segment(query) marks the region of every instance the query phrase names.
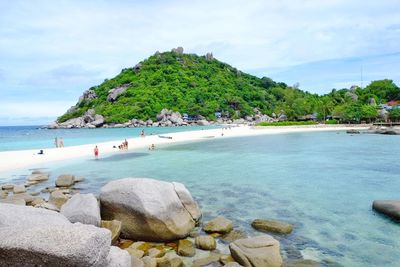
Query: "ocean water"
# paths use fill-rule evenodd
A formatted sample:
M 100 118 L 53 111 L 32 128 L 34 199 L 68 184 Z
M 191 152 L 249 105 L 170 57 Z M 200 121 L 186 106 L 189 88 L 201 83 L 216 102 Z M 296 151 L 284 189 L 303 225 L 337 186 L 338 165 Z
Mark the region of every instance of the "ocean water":
M 250 236 L 259 235 L 250 226 L 251 221 L 257 218 L 268 218 L 287 221 L 295 225 L 294 233 L 286 236 L 274 235 L 281 243 L 282 257 L 291 259 L 304 258 L 319 260 L 326 266 L 400 266 L 400 225 L 374 212 L 371 207 L 373 199 L 399 199 L 400 177 L 400 137 L 380 135 L 349 135 L 342 132 L 321 132 L 272 135 L 267 135 L 248 138 L 230 138 L 159 147 L 154 151 L 141 150 L 115 153 L 97 160 L 90 158 L 54 164 L 38 166 L 51 172 L 51 179 L 46 183 L 52 186 L 58 174 L 69 173 L 86 177 L 85 181 L 77 185 L 81 191 L 98 193 L 101 186 L 111 180 L 126 177 L 147 177 L 184 183 L 201 206 L 205 221 L 218 215 L 223 215 L 233 220 L 236 228 L 246 230 Z M 0 180 L 24 181 L 30 170 L 20 170 L 12 173 L 0 173 Z
M 92 129 L 40 129 L 39 126 L 0 126 L 0 151 L 15 150 L 40 149 L 51 148 L 55 146 L 54 142 L 56 137 L 61 138 L 62 136 L 65 146 L 82 145 L 82 144 L 95 143 L 118 140 L 123 140 L 126 138 L 138 137 L 142 129 L 144 129 L 146 134 L 158 134 L 194 130 L 216 128 L 220 126 L 198 126 L 178 127 L 124 128 L 118 128 L 106 129 L 102 128 Z

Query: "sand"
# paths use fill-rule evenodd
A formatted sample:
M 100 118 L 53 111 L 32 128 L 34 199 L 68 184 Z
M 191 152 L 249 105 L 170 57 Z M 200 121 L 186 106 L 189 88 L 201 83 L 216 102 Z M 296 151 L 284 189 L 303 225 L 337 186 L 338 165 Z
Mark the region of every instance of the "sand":
M 256 127 L 244 126 L 232 127 L 229 129 L 212 129 L 180 132 L 167 134 L 162 134 L 162 136 L 169 136 L 173 139 L 161 138 L 158 135 L 132 138 L 127 139 L 129 144 L 129 151 L 133 151 L 136 149 L 146 148 L 155 143 L 156 148 L 172 144 L 206 140 L 213 138 L 217 139 L 222 138 L 228 138 L 244 136 L 248 136 L 289 133 L 304 132 L 327 131 L 339 131 L 346 130 L 350 128 L 355 129 L 367 129 L 368 125 L 309 125 L 310 126 L 264 127 Z M 99 149 L 99 158 L 105 157 L 113 153 L 119 153 L 119 148 L 112 148 L 121 144 L 123 140 L 117 140 L 115 141 L 59 148 L 44 149 L 44 155 L 38 155 L 38 149 L 34 150 L 10 151 L 0 152 L 0 172 L 9 171 L 24 168 L 34 168 L 47 163 L 72 159 L 82 158 L 94 158 L 94 147 L 97 145 Z

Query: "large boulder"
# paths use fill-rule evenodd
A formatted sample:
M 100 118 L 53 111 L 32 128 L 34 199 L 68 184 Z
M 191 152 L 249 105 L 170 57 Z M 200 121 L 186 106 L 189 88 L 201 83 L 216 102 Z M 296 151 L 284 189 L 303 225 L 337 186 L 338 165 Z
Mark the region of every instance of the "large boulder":
M 0 228 L 0 261 L 2 266 L 102 266 L 106 266 L 107 262 L 107 257 L 110 251 L 111 236 L 108 230 L 89 225 L 78 224 L 56 225 L 43 225 L 39 226 L 17 227 L 13 226 Z
M 186 189 L 182 190 L 184 186 L 178 183 L 173 183 L 144 178 L 127 178 L 113 181 L 101 188 L 100 198 L 102 218 L 105 220 L 111 220 L 115 219 L 122 222 L 122 228 L 121 232 L 124 237 L 137 240 L 156 241 L 164 241 L 180 239 L 186 237 L 194 227 L 199 217 L 200 212 L 196 203 L 191 203 L 195 200 L 190 201 L 191 196 Z M 184 198 L 180 198 L 184 194 Z
M 232 256 L 237 262 L 246 267 L 282 267 L 282 258 L 280 254 L 280 246 L 279 242 L 272 237 L 268 235 L 262 235 L 264 236 L 252 237 L 254 238 L 240 239 L 235 241 L 230 244 L 229 247 Z
M 91 224 L 95 226 L 100 226 L 101 217 L 100 216 L 100 210 L 99 205 L 97 200 L 93 194 L 78 194 L 80 193 L 74 195 L 62 206 L 60 211 L 69 221 L 73 223 L 78 222 L 85 224 Z
M 81 117 L 76 117 L 78 118 L 73 118 L 68 120 L 64 122 L 59 124 L 59 127 L 62 128 L 81 128 L 85 126 L 85 122 L 83 118 Z
M 373 203 L 373 209 L 378 212 L 383 214 L 393 219 L 400 221 L 400 200 L 375 200 Z
M 98 127 L 102 126 L 105 122 L 105 120 L 103 116 L 98 114 L 97 113 L 94 117 L 94 122 L 93 120 L 90 124 L 96 127 Z

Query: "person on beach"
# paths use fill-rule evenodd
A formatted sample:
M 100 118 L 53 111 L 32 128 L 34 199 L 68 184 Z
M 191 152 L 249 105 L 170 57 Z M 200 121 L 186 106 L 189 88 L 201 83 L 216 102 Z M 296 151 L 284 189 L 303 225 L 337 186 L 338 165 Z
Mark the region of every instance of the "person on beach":
M 54 143 L 56 148 L 58 148 L 58 139 L 56 136 L 55 139 Z
M 97 144 L 94 149 L 94 155 L 96 159 L 98 159 L 99 151 Z
M 125 141 L 125 149 L 128 150 L 128 142 L 126 138 Z
M 143 128 L 140 135 L 142 136 L 140 137 L 145 137 L 145 133 Z
M 59 142 L 59 147 L 64 147 L 64 144 L 63 139 L 64 138 L 60 137 Z

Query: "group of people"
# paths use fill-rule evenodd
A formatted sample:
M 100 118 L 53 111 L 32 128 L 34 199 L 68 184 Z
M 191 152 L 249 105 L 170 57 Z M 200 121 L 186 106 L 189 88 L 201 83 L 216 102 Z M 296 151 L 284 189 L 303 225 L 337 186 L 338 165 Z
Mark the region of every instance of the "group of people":
M 55 139 L 54 143 L 56 148 L 60 148 L 64 147 L 64 144 L 63 139 L 61 136 L 58 140 L 58 137 L 55 137 Z
M 128 150 L 128 142 L 125 138 L 125 141 L 121 142 L 123 143 L 119 145 L 118 148 L 121 150 Z

